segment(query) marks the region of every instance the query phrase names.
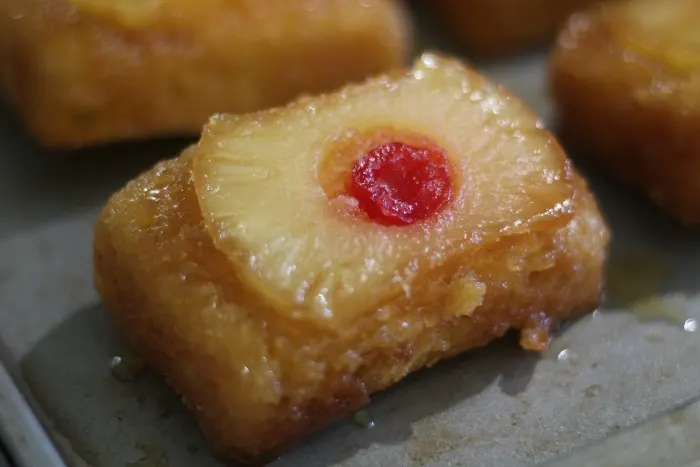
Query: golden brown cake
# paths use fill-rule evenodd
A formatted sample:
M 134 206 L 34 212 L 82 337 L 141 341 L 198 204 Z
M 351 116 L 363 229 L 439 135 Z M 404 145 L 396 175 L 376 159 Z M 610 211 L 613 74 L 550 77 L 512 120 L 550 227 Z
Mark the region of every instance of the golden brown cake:
M 613 176 L 647 195 L 667 212 L 684 223 L 698 223 L 700 219 L 700 111 L 700 0 L 639 0 L 590 10 L 574 16 L 562 33 L 551 58 L 551 86 L 557 106 L 564 136 L 581 153 L 593 159 Z
M 105 303 L 135 349 L 185 397 L 214 451 L 224 458 L 253 461 L 278 453 L 308 434 L 367 404 L 371 394 L 394 384 L 413 371 L 472 348 L 482 346 L 511 329 L 520 330 L 524 349 L 546 349 L 549 329 L 559 321 L 592 310 L 598 303 L 609 232 L 584 181 L 576 174 L 556 140 L 518 99 L 456 61 L 425 54 L 411 70 L 381 77 L 324 96 L 301 99 L 286 107 L 242 116 L 218 116 L 209 122 L 198 144 L 135 179 L 109 201 L 97 223 L 94 248 L 97 285 Z
M 16 107 L 25 123 L 40 143 L 48 147 L 67 148 L 124 140 L 181 135 L 196 135 L 212 114 L 220 112 L 242 113 L 284 104 L 303 93 L 324 92 L 404 64 L 410 50 L 410 28 L 401 5 L 392 0 L 0 0 L 0 92 Z
M 581 8 L 603 0 L 431 0 L 430 6 L 439 20 L 453 37 L 457 40 L 474 56 L 485 57 L 499 56 L 516 52 L 554 37 L 558 28 L 564 23 L 569 15 Z

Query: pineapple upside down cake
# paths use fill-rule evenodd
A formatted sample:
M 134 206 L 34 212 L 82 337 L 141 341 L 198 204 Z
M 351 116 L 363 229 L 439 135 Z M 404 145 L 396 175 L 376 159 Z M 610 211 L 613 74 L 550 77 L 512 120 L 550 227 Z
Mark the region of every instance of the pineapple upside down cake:
M 34 137 L 46 147 L 66 149 L 125 140 L 198 134 L 210 116 L 217 112 L 243 113 L 285 104 L 301 94 L 324 92 L 404 64 L 411 49 L 411 27 L 400 0 L 0 0 L 0 93 L 11 102 Z
M 367 404 L 370 394 L 392 385 L 411 372 L 490 341 L 511 329 L 520 330 L 522 347 L 535 350 L 547 347 L 549 330 L 557 321 L 592 310 L 598 304 L 609 233 L 594 199 L 556 141 L 518 99 L 458 62 L 427 53 L 410 70 L 380 77 L 324 96 L 304 98 L 284 107 L 241 116 L 220 115 L 211 119 L 197 144 L 132 181 L 109 201 L 97 223 L 94 247 L 97 285 L 106 305 L 133 346 L 186 400 L 215 452 L 225 458 L 253 462 L 281 452 L 306 435 Z
M 465 47 L 470 54 L 481 57 L 489 57 L 502 56 L 519 52 L 539 43 L 546 43 L 554 37 L 569 15 L 584 7 L 610 0 L 430 0 L 429 7 L 446 31 Z
M 558 42 L 551 55 L 550 74 L 551 87 L 561 123 L 563 137 L 615 178 L 647 196 L 667 213 L 684 224 L 700 224 L 700 110 L 700 0 L 638 0 L 630 2 L 614 3 L 585 11 L 573 16 L 561 33 Z

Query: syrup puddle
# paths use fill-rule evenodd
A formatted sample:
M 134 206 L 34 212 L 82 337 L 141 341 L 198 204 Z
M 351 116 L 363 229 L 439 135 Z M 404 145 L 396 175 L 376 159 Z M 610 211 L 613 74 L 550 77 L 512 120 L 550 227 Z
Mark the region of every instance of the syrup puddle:
M 374 428 L 375 424 L 374 420 L 370 416 L 366 410 L 358 410 L 353 414 L 352 419 L 353 423 L 361 428 L 365 429 L 369 429 Z
M 138 377 L 142 375 L 145 369 L 145 366 L 142 360 L 137 356 L 126 354 L 127 355 L 113 357 L 110 363 L 110 368 L 112 376 L 120 382 L 130 382 L 135 381 Z

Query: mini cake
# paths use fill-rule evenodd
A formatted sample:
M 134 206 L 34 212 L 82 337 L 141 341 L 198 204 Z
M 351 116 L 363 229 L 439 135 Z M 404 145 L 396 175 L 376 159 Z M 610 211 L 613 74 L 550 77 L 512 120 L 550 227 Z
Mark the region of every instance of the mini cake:
M 598 304 L 609 232 L 583 179 L 574 170 L 556 140 L 518 99 L 456 61 L 425 54 L 410 71 L 379 77 L 329 95 L 300 99 L 289 106 L 242 116 L 220 115 L 210 121 L 197 145 L 135 179 L 110 200 L 98 220 L 94 244 L 97 287 L 114 318 L 138 353 L 183 394 L 215 452 L 225 458 L 252 462 L 280 452 L 308 434 L 367 404 L 370 395 L 394 384 L 413 371 L 487 343 L 511 329 L 519 330 L 524 349 L 546 349 L 549 331 L 558 321 L 593 310 Z
M 134 139 L 198 134 L 211 115 L 218 112 L 242 113 L 284 104 L 301 94 L 324 92 L 404 64 L 410 50 L 410 26 L 401 5 L 392 0 L 0 0 L 0 91 L 18 110 L 21 117 L 38 141 L 49 148 L 67 148 Z
M 439 21 L 444 24 L 448 32 L 472 54 L 479 57 L 490 57 L 504 55 L 520 51 L 526 48 L 551 39 L 570 14 L 583 7 L 602 0 L 434 0 L 429 3 Z
M 668 213 L 687 225 L 700 222 L 700 134 L 698 130 L 700 122 L 700 0 L 639 0 L 593 9 L 573 16 L 561 34 L 552 55 L 550 72 L 551 86 L 558 110 L 563 136 L 578 151 L 595 161 L 610 174 L 634 189 L 648 196 Z

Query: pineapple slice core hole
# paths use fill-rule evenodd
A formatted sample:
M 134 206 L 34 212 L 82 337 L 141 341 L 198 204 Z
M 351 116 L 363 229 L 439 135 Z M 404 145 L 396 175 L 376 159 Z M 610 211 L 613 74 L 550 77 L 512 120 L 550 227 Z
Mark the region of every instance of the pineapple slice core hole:
M 319 167 L 319 180 L 327 196 L 340 213 L 384 225 L 393 226 L 410 225 L 430 217 L 445 207 L 452 197 L 454 173 L 445 151 L 430 139 L 420 134 L 388 128 L 368 132 L 350 131 L 336 140 Z
M 409 225 L 430 217 L 446 205 L 452 195 L 451 176 L 448 162 L 442 150 L 435 147 L 418 147 L 397 142 L 380 145 L 354 164 L 349 185 L 348 193 L 358 201 L 359 208 L 367 214 L 369 218 L 376 222 L 389 225 Z

